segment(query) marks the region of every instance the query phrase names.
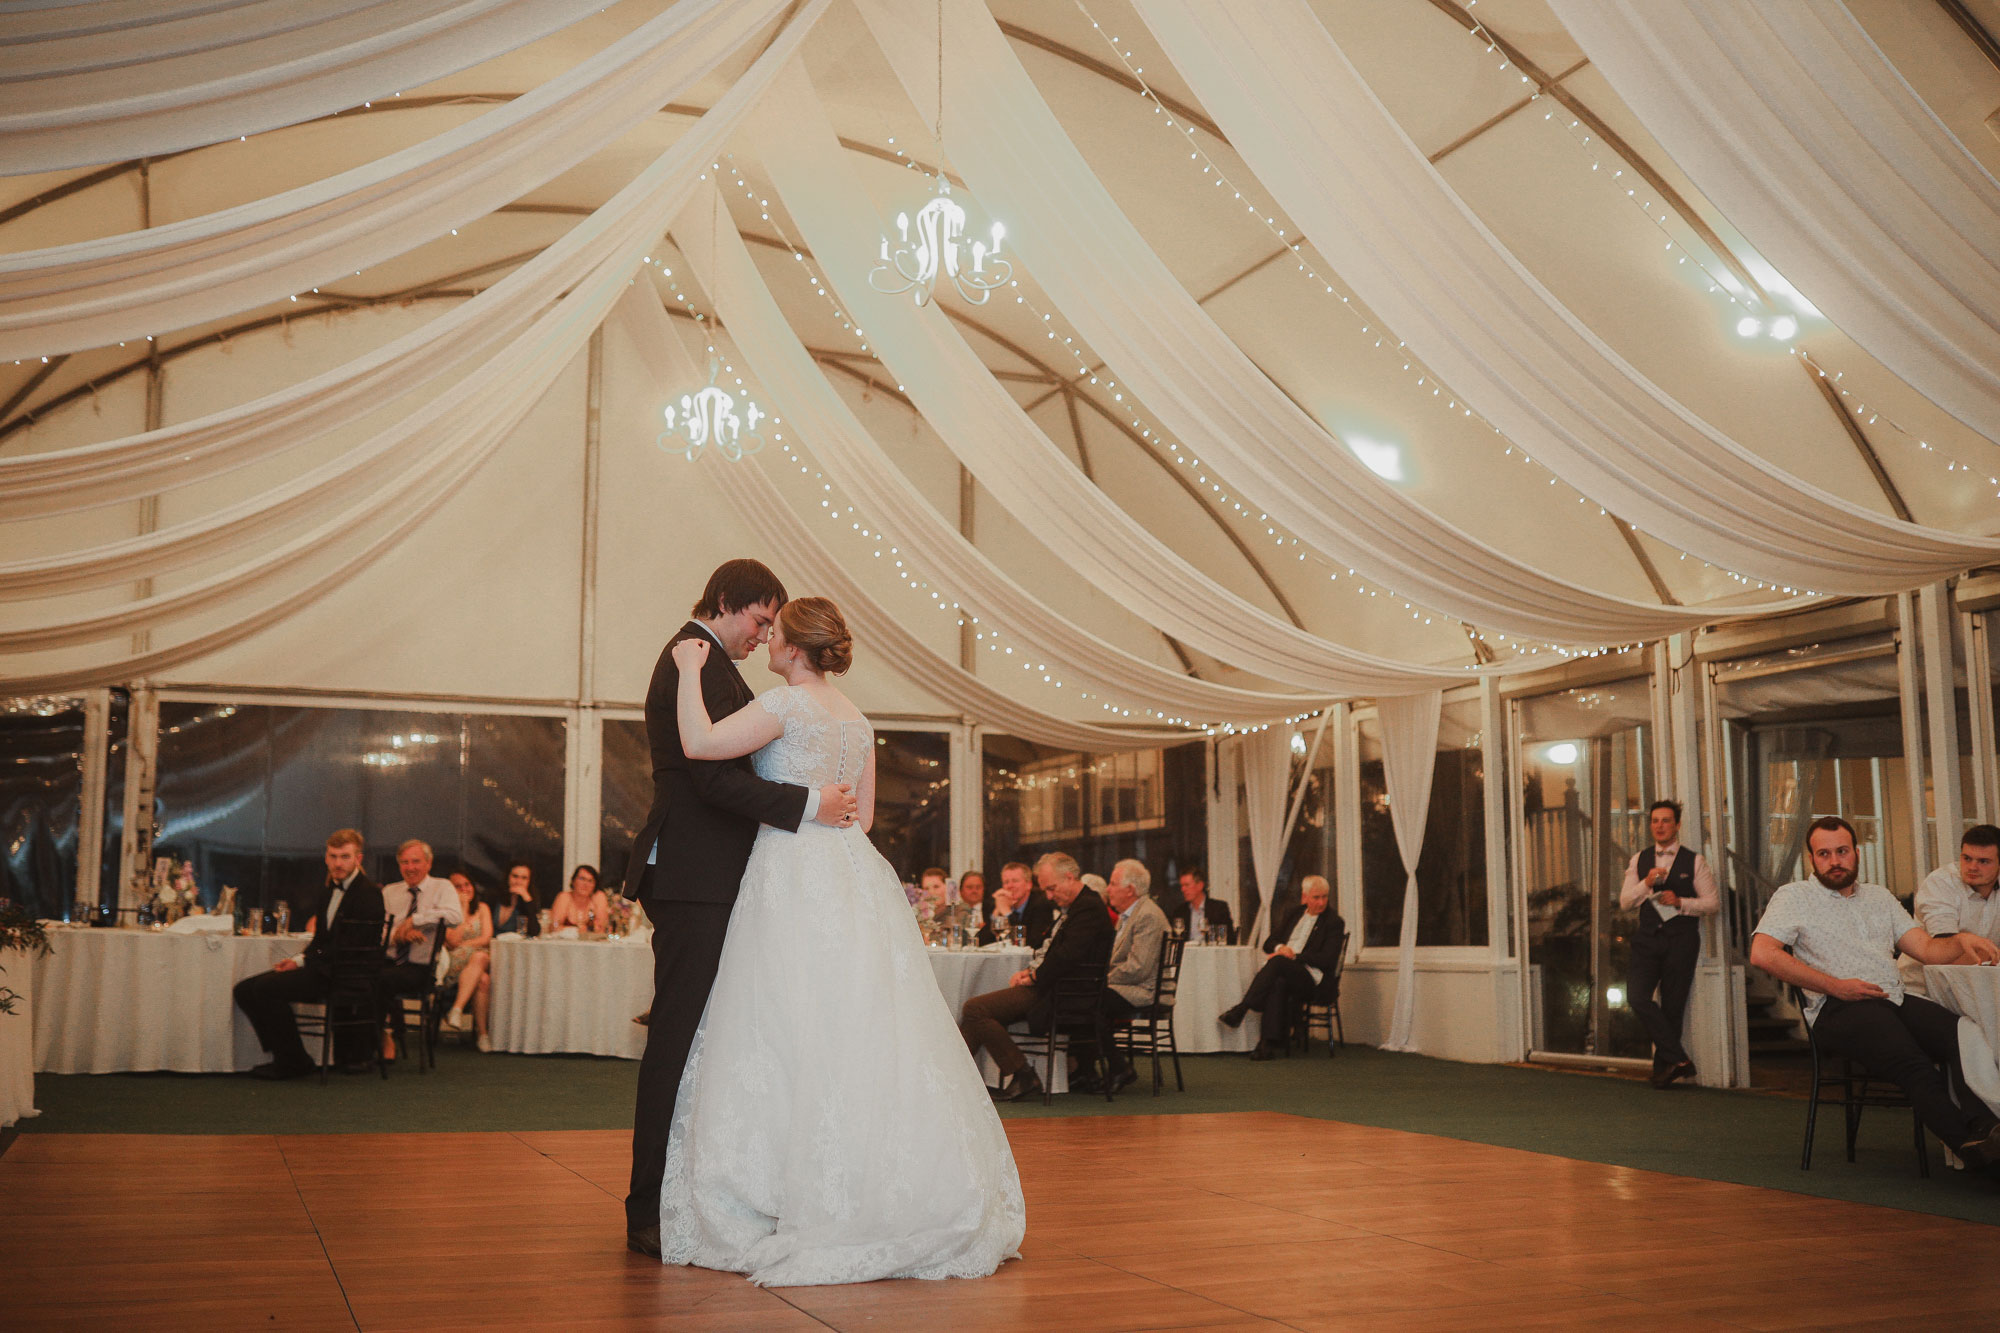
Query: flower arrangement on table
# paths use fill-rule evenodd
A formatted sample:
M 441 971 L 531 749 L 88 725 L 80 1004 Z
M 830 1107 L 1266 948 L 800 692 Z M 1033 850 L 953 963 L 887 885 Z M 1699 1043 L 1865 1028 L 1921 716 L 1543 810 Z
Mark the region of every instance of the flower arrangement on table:
M 51 951 L 44 926 L 29 911 L 10 900 L 0 900 L 0 955 L 13 948 L 44 955 Z M 13 1014 L 18 993 L 0 983 L 0 1014 Z

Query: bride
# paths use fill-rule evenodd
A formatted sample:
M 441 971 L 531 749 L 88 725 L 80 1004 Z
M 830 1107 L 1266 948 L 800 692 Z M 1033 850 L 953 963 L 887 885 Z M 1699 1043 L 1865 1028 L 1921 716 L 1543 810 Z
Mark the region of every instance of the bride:
M 769 669 L 787 682 L 714 724 L 699 697 L 700 668 L 711 646 L 698 635 L 677 644 L 679 733 L 689 758 L 720 759 L 749 754 L 760 777 L 817 788 L 836 781 L 857 784 L 859 826 L 836 829 L 808 822 L 795 833 L 761 827 L 733 910 L 719 968 L 675 1103 L 661 1203 L 661 1244 L 665 1261 L 747 1273 L 758 1284 L 783 1286 L 987 1275 L 1018 1252 L 1026 1210 L 1014 1161 L 996 1112 L 939 991 L 898 878 L 865 836 L 873 816 L 876 747 L 868 720 L 825 678 L 848 669 L 853 645 L 837 607 L 824 598 L 803 598 L 784 605 L 769 643 Z

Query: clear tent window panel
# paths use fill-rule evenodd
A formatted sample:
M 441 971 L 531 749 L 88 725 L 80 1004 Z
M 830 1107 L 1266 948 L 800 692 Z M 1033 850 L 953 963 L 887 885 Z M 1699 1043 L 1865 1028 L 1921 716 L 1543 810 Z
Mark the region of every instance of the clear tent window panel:
M 85 716 L 80 699 L 65 698 L 13 700 L 0 705 L 0 804 L 0 900 L 11 900 L 39 917 L 68 919 L 77 897 L 77 850 Z
M 1417 943 L 1419 947 L 1484 947 L 1490 939 L 1485 852 L 1484 762 L 1480 744 L 1477 701 L 1447 704 L 1441 718 L 1430 802 L 1417 869 L 1418 901 Z M 1369 714 L 1359 719 L 1363 942 L 1366 947 L 1394 947 L 1399 945 L 1407 869 L 1397 844 L 1382 759 L 1379 720 Z

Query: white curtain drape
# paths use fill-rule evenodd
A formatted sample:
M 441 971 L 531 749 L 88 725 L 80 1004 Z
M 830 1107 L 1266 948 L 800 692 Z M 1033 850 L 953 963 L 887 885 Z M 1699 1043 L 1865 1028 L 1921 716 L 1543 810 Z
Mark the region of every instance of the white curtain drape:
M 1064 749 L 1107 751 L 1147 748 L 1199 739 L 1199 735 L 1170 729 L 1107 727 L 1058 717 L 1018 701 L 936 653 L 893 612 L 876 600 L 812 530 L 813 517 L 801 516 L 765 472 L 766 458 L 752 456 L 731 463 L 712 456 L 679 465 L 715 468 L 714 479 L 744 521 L 768 543 L 779 564 L 792 572 L 792 584 L 835 601 L 863 650 L 880 655 L 894 670 L 952 707 L 1005 734 Z M 619 304 L 612 317 L 657 384 L 699 383 L 703 378 L 654 296 L 637 286 Z
M 1261 371 L 1156 256 L 1069 139 L 979 0 L 944 0 L 951 75 L 944 83 L 949 159 L 1008 224 L 1008 243 L 1091 347 L 1166 430 L 1244 497 L 1309 545 L 1397 593 L 1477 625 L 1565 643 L 1662 636 L 1714 618 L 1712 612 L 1608 596 L 1514 559 L 1442 520 L 1377 476 Z M 926 0 L 857 0 L 913 100 L 927 108 L 936 95 L 932 56 L 938 11 Z M 1345 134 L 1346 120 L 1316 126 L 1308 119 L 1297 133 Z M 1212 8 L 1251 21 L 1263 5 Z
M 1037 530 L 1090 535 L 1090 540 L 1055 541 L 1049 548 L 1079 574 L 1157 627 L 1204 653 L 1274 682 L 1330 695 L 1391 693 L 1469 677 L 1470 669 L 1393 661 L 1354 650 L 1300 629 L 1219 585 L 1081 476 L 1073 462 L 1034 423 L 935 307 L 885 300 L 869 286 L 868 275 L 885 229 L 853 174 L 802 69 L 783 72 L 746 127 L 772 180 L 838 296 L 850 310 L 866 309 L 869 344 L 949 449 L 1010 513 Z
M 1616 92 L 1700 190 L 1787 279 L 1863 349 L 1973 430 L 2000 444 L 2000 185 L 1924 103 L 1842 3 L 1829 0 L 1552 0 L 1557 15 Z
M 423 84 L 527 44 L 593 13 L 599 7 L 563 0 L 265 0 L 252 3 L 172 4 L 153 0 L 98 0 L 94 3 L 6 5 L 0 68 L 0 175 L 22 174 L 170 153 L 304 121 Z
M 784 0 L 680 0 L 671 9 L 551 81 L 442 135 L 321 181 L 213 214 L 91 241 L 0 257 L 0 358 L 26 358 L 134 340 L 233 314 L 301 294 L 443 236 L 540 186 L 613 142 L 716 68 L 785 9 Z
M 734 344 L 787 424 L 789 438 L 816 459 L 847 500 L 895 543 L 902 558 L 974 615 L 982 626 L 1034 646 L 1073 682 L 1113 698 L 1143 702 L 1167 717 L 1202 722 L 1259 723 L 1317 707 L 1316 697 L 1247 689 L 1200 680 L 1126 652 L 1057 614 L 1000 569 L 939 512 L 884 451 L 829 383 L 790 327 L 713 190 L 706 186 L 674 223 L 673 234 L 686 267 L 707 291 Z
M 1260 906 L 1252 918 L 1244 918 L 1239 908 L 1238 919 L 1246 934 L 1237 942 L 1260 946 L 1285 849 L 1286 822 L 1292 757 L 1290 744 L 1292 733 L 1289 726 L 1274 726 L 1240 737 L 1238 748 L 1253 866 Z
M 1419 906 L 1417 871 L 1428 816 L 1442 706 L 1442 692 L 1428 692 L 1378 700 L 1378 716 L 1382 733 L 1385 784 L 1398 849 L 1407 873 L 1400 928 L 1396 992 L 1389 1033 L 1383 1049 L 1413 1051 L 1414 969 Z
M 1885 594 L 1964 569 L 2000 554 L 2000 537 L 1928 529 L 1868 510 L 1772 465 L 1697 416 L 1597 338 L 1493 235 L 1409 139 L 1303 0 L 1220 7 L 1191 0 L 1147 0 L 1141 14 L 1250 168 L 1374 313 L 1465 401 L 1562 479 L 1617 516 L 1693 555 L 1786 586 L 1853 595 Z M 1676 616 L 1685 627 L 1701 610 L 1654 608 L 1641 632 L 1655 638 Z M 1725 0 L 1719 5 L 1747 25 L 1764 6 Z M 1794 224 L 1812 215 L 1789 196 L 1783 213 Z M 1671 14 L 1683 1 L 1645 2 L 1647 15 Z M 2000 210 L 1988 217 L 1994 256 L 2000 256 Z M 1834 13 L 1836 5 L 1814 3 L 1772 7 Z M 1902 215 L 1905 201 L 1883 196 L 1882 208 Z M 1618 8 L 1591 0 L 1583 7 L 1600 16 Z M 1986 369 L 2000 387 L 2000 361 Z M 1999 330 L 2000 312 L 1981 313 Z
M 631 284 L 631 276 L 691 192 L 712 152 L 765 87 L 769 76 L 789 60 L 830 0 L 810 0 L 753 66 L 694 128 L 594 214 L 615 240 L 615 248 L 532 329 L 533 355 L 517 367 L 518 379 L 468 402 L 463 420 L 441 422 L 445 441 L 418 481 L 419 488 L 393 511 L 397 520 L 312 582 L 305 593 L 294 592 L 250 609 L 230 625 L 173 647 L 84 668 L 35 676 L 0 677 L 15 692 L 35 692 L 122 680 L 169 666 L 243 638 L 298 610 L 385 554 L 446 502 L 497 447 Z M 271 586 L 324 553 L 352 546 L 360 531 L 354 513 L 344 513 L 255 561 L 190 586 L 105 611 L 0 631 L 0 651 L 24 651 L 88 642 L 242 603 L 248 593 Z

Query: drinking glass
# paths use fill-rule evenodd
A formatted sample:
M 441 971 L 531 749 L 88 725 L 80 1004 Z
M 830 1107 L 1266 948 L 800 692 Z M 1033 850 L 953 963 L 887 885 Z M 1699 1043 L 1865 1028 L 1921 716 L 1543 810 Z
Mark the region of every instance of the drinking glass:
M 277 905 L 275 911 L 275 934 L 282 935 L 289 933 L 290 927 L 290 907 L 288 901 L 280 900 Z

